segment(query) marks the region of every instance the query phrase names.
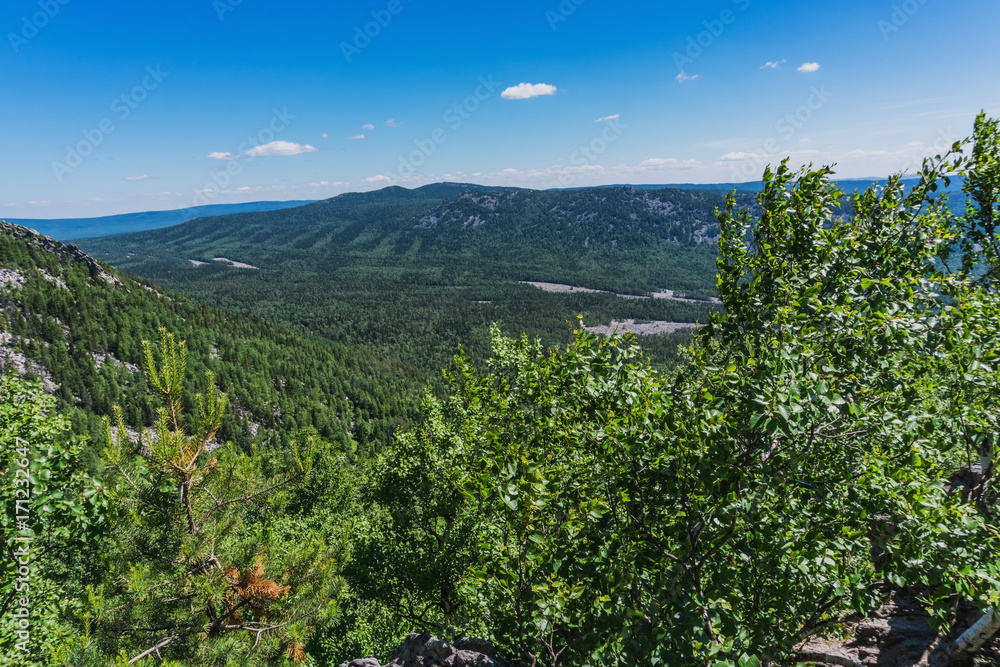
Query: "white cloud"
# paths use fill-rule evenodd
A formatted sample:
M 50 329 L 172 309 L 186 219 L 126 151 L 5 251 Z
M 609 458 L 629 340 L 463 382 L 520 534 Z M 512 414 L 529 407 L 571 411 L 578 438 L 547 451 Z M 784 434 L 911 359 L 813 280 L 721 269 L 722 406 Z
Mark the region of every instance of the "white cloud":
M 292 142 L 278 140 L 252 148 L 244 154 L 247 157 L 255 157 L 290 156 L 319 151 L 316 147 L 309 145 L 303 145 Z
M 806 62 L 796 69 L 797 71 L 805 73 L 812 73 L 818 71 L 821 67 L 819 63 L 815 62 Z
M 538 84 L 522 83 L 515 86 L 509 87 L 501 93 L 501 98 L 509 100 L 522 100 L 542 96 L 548 96 L 555 95 L 557 91 L 556 87 L 550 84 Z
M 47 200 L 31 200 L 27 202 L 27 206 L 46 206 L 51 204 L 51 202 Z M 7 203 L 5 206 L 15 208 L 22 208 L 26 205 L 22 203 Z
M 595 123 L 599 123 L 611 120 L 616 120 L 620 118 L 620 114 L 615 114 L 607 116 L 595 120 Z
M 219 160 L 235 160 L 247 157 L 260 157 L 291 156 L 318 151 L 319 149 L 311 145 L 278 140 L 249 149 L 246 153 L 235 155 L 229 152 L 213 152 L 207 155 L 206 159 Z
M 373 131 L 375 128 L 374 124 L 368 123 L 370 124 L 366 124 L 361 127 L 362 130 Z
M 329 139 L 329 137 L 328 133 L 324 133 L 320 136 L 325 139 Z
M 140 176 L 132 176 L 124 177 L 123 180 L 131 182 L 149 180 L 150 176 L 145 174 Z
M 639 167 L 644 168 L 669 169 L 688 169 L 700 166 L 700 163 L 696 160 L 692 160 L 682 161 L 676 158 L 650 158 L 640 162 Z
M 386 126 L 390 128 L 396 128 L 401 127 L 403 123 L 393 118 L 386 121 Z
M 349 139 L 356 140 L 362 140 L 366 139 L 366 135 L 362 133 L 358 135 L 349 137 Z
M 377 175 L 367 178 L 363 179 L 363 183 L 387 183 L 391 181 L 391 179 L 384 175 Z
M 758 69 L 762 70 L 766 68 L 774 69 L 778 69 L 782 64 L 787 63 L 787 59 L 783 59 L 779 61 L 768 61 Z
M 679 83 L 683 83 L 701 78 L 701 74 L 689 75 L 682 71 L 677 75 L 676 79 Z
M 722 162 L 732 162 L 750 160 L 755 160 L 760 158 L 763 156 L 744 152 L 731 152 L 720 156 L 719 161 Z

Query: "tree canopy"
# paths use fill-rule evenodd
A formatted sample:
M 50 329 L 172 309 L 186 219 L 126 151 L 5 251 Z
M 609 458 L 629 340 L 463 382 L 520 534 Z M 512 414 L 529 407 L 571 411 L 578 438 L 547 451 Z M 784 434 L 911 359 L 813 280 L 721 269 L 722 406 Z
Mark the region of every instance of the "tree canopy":
M 450 377 L 454 396 L 427 407 L 425 425 L 386 457 L 410 456 L 413 442 L 436 443 L 425 480 L 444 498 L 462 493 L 463 505 L 438 511 L 437 521 L 456 515 L 475 523 L 480 548 L 459 587 L 469 628 L 484 628 L 507 651 L 533 664 L 683 664 L 748 665 L 806 659 L 804 640 L 873 612 L 896 589 L 915 591 L 946 635 L 959 600 L 976 604 L 988 620 L 1000 596 L 996 494 L 990 487 L 996 439 L 1000 308 L 992 278 L 998 200 L 996 122 L 977 120 L 970 156 L 957 144 L 951 154 L 927 161 L 915 186 L 897 179 L 848 198 L 831 181 L 830 167 L 793 172 L 786 162 L 765 174 L 759 217 L 737 208 L 733 197 L 719 213 L 718 291 L 724 306 L 696 336 L 688 365 L 672 377 L 651 370 L 631 336 L 599 339 L 579 330 L 570 346 L 546 353 L 537 342 L 493 336 L 493 356 L 484 371 L 460 355 Z M 955 174 L 964 174 L 971 204 L 965 217 L 953 215 L 939 189 Z M 423 592 L 430 600 L 449 580 L 443 575 Z M 964 270 L 947 266 L 960 253 Z M 413 511 L 435 510 L 418 502 Z

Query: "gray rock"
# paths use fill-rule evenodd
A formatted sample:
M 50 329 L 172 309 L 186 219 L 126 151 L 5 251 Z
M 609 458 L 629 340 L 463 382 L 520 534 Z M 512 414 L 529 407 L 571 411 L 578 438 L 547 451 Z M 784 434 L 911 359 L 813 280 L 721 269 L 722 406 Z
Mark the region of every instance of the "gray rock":
M 450 644 L 428 633 L 422 634 L 411 634 L 395 651 L 390 662 L 383 667 L 514 667 L 513 663 L 504 660 L 498 656 L 493 646 L 485 640 L 472 638 L 461 638 Z M 339 667 L 381 667 L 378 661 L 372 658 L 342 663 Z
M 348 662 L 343 663 L 338 667 L 381 667 L 379 661 L 374 658 L 368 658 L 364 659 L 358 659 Z

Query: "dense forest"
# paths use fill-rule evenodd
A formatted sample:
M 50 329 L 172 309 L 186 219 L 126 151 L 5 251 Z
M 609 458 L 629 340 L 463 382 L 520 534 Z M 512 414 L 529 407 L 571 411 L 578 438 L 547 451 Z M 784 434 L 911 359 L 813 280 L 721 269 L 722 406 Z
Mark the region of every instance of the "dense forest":
M 578 314 L 591 326 L 630 319 L 695 323 L 707 321 L 710 304 L 657 299 L 624 299 L 609 293 L 548 294 L 518 281 L 543 281 L 636 295 L 667 289 L 704 299 L 714 296 L 717 226 L 713 211 L 725 201 L 721 194 L 675 190 L 641 191 L 624 188 L 547 192 L 441 184 L 410 190 L 394 187 L 371 193 L 345 195 L 296 209 L 201 219 L 168 229 L 80 242 L 82 249 L 121 268 L 213 305 L 277 321 L 289 327 L 404 361 L 420 373 L 446 365 L 460 344 L 479 359 L 489 353 L 489 326 L 496 322 L 511 336 L 524 331 L 549 343 L 566 342 Z M 654 361 L 665 364 L 675 361 L 676 338 L 659 336 L 647 346 Z M 257 270 L 238 269 L 211 260 L 220 256 L 253 266 Z M 740 202 L 753 207 L 752 195 L 740 195 Z M 436 370 L 420 377 L 429 382 L 439 376 Z
M 372 655 L 382 665 L 410 631 L 486 639 L 510 664 L 752 667 L 803 664 L 882 664 L 893 605 L 912 598 L 929 635 L 910 664 L 955 665 L 1000 663 L 1000 511 L 994 486 L 1000 377 L 1000 123 L 980 115 L 972 138 L 924 164 L 916 183 L 894 179 L 853 196 L 838 188 L 829 169 L 768 168 L 757 196 L 617 189 L 546 193 L 446 186 L 346 196 L 297 209 L 206 220 L 87 246 L 138 279 L 20 227 L 0 227 L 0 297 L 7 373 L 0 384 L 4 574 L 0 589 L 0 665 L 332 665 Z M 652 359 L 637 336 L 595 336 L 571 312 L 596 323 L 624 317 L 706 322 L 680 351 Z M 610 293 L 546 294 L 520 280 L 561 282 L 636 296 L 664 288 L 722 303 L 623 298 Z M 492 301 L 493 309 L 465 321 L 459 302 Z M 885 632 L 867 645 L 862 627 L 889 614 Z M 963 210 L 947 199 L 955 176 L 968 199 Z M 218 256 L 260 267 L 242 270 L 212 261 Z M 441 373 L 435 360 L 465 345 Z
M 146 377 L 140 369 L 143 359 L 141 341 L 156 338 L 162 326 L 187 341 L 192 379 L 212 371 L 220 388 L 230 397 L 231 408 L 220 435 L 248 449 L 252 441 L 286 444 L 299 428 L 314 428 L 350 453 L 360 446 L 372 451 L 382 446 L 400 424 L 406 424 L 419 403 L 404 367 L 379 359 L 360 346 L 346 346 L 293 332 L 255 317 L 227 313 L 169 292 L 140 279 L 126 276 L 91 259 L 78 250 L 21 228 L 0 222 L 0 310 L 1 362 L 8 371 L 18 369 L 43 378 L 80 433 L 95 438 L 103 431 L 99 417 L 111 415 L 112 405 L 121 406 L 129 425 L 151 425 L 156 412 Z

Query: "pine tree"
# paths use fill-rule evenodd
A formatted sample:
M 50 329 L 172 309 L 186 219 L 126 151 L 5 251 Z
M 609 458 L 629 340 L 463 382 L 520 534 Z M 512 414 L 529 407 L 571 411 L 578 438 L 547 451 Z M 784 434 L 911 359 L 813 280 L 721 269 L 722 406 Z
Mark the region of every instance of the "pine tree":
M 106 482 L 112 497 L 112 532 L 104 564 L 108 572 L 104 585 L 90 592 L 90 609 L 82 620 L 86 633 L 68 643 L 58 657 L 60 665 L 107 664 L 111 656 L 120 664 L 142 664 L 147 658 L 179 660 L 188 665 L 303 663 L 311 618 L 331 611 L 339 584 L 330 574 L 335 555 L 317 537 L 277 514 L 286 491 L 309 476 L 312 466 L 313 439 L 294 446 L 281 470 L 272 470 L 274 455 L 256 450 L 246 455 L 216 440 L 227 406 L 226 398 L 213 385 L 212 373 L 207 374 L 207 391 L 191 397 L 185 392 L 187 345 L 161 329 L 160 355 L 144 340 L 146 371 L 162 402 L 153 430 L 130 435 L 119 408 L 114 423 L 106 419 Z

